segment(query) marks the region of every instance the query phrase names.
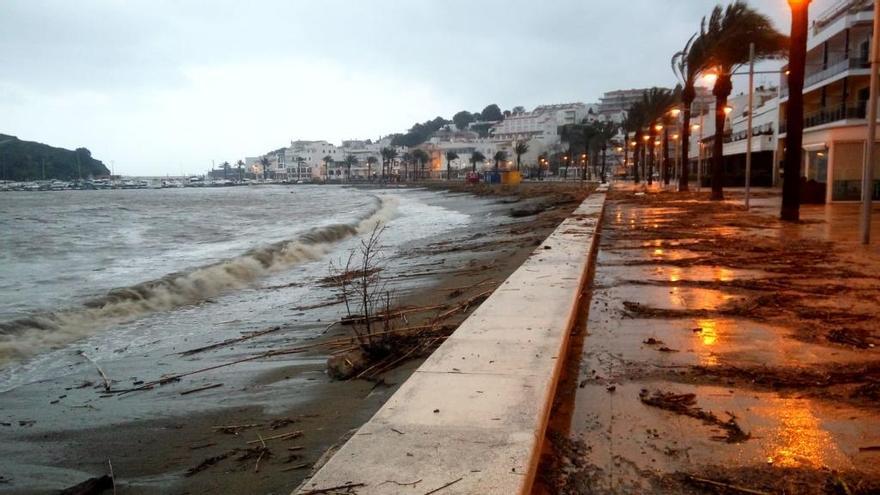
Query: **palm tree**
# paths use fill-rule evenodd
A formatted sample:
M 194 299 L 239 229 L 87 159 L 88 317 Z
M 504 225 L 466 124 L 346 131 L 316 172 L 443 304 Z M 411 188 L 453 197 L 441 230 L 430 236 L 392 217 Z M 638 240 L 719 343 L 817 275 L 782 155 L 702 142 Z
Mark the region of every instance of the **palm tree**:
M 245 164 L 243 160 L 238 160 L 236 164 L 238 168 L 239 176 L 239 181 L 243 180 L 243 168 Z
M 486 159 L 485 155 L 478 151 L 474 151 L 471 155 L 470 160 L 469 160 L 472 166 L 472 172 L 476 174 L 476 167 L 477 163 L 483 163 Z
M 405 182 L 408 178 L 409 166 L 413 160 L 413 155 L 409 152 L 405 152 L 401 157 L 401 163 L 404 169 L 403 178 Z
M 709 53 L 707 65 L 715 67 L 717 71 L 717 79 L 712 91 L 716 99 L 715 118 L 715 131 L 711 180 L 712 188 L 711 200 L 723 200 L 724 167 L 723 146 L 728 98 L 732 90 L 732 73 L 740 66 L 748 62 L 750 58 L 750 43 L 754 43 L 756 59 L 768 58 L 784 52 L 788 45 L 788 38 L 774 28 L 769 18 L 750 7 L 742 0 L 738 0 L 724 8 L 719 5 L 714 8 L 701 33 Z
M 451 180 L 451 162 L 458 159 L 459 157 L 457 153 L 453 151 L 447 151 L 445 155 L 447 162 L 447 180 Z
M 261 164 L 262 170 L 263 180 L 266 180 L 267 176 L 268 170 L 270 163 L 267 157 L 265 156 L 264 156 L 260 159 L 259 163 Z
M 678 89 L 674 91 L 668 89 L 655 87 L 647 90 L 643 94 L 642 105 L 641 109 L 645 122 L 648 127 L 648 160 L 647 181 L 649 185 L 653 183 L 653 172 L 655 160 L 654 152 L 655 142 L 659 130 L 657 127 L 661 125 L 668 111 L 675 105 L 678 98 Z
M 228 170 L 230 169 L 230 165 L 228 161 L 224 161 L 221 165 L 224 175 L 224 179 L 227 179 L 228 175 Z
M 324 169 L 324 180 L 328 180 L 327 179 L 329 175 L 329 164 L 333 162 L 333 158 L 329 155 L 327 155 L 323 157 Z
M 345 157 L 344 162 L 347 168 L 348 181 L 351 182 L 352 178 L 351 171 L 352 167 L 358 163 L 358 158 L 351 154 L 349 154 Z
M 681 98 L 682 102 L 682 120 L 680 153 L 681 161 L 681 169 L 679 179 L 679 191 L 688 191 L 689 148 L 691 128 L 692 105 L 696 97 L 696 82 L 700 74 L 709 67 L 710 61 L 708 46 L 708 39 L 705 34 L 706 20 L 704 17 L 701 26 L 700 33 L 693 35 L 687 42 L 682 50 L 674 54 L 671 60 L 672 69 L 683 86 Z
M 617 132 L 617 126 L 611 122 L 597 122 L 590 125 L 592 132 L 592 136 L 589 141 L 591 150 L 594 157 L 600 150 L 602 155 L 600 177 L 601 181 L 605 183 L 607 152 L 607 147 L 609 142 Z M 593 164 L 597 161 L 593 159 Z
M 382 163 L 382 180 L 385 181 L 386 175 L 386 167 L 388 167 L 388 175 L 390 175 L 392 161 L 397 157 L 397 152 L 394 148 L 390 147 L 385 147 L 381 149 Z
M 425 177 L 424 168 L 425 164 L 431 159 L 427 152 L 421 149 L 417 149 L 412 152 L 413 159 L 420 165 L 420 172 L 421 178 L 423 181 Z
M 517 171 L 521 170 L 520 169 L 521 157 L 524 154 L 528 153 L 529 149 L 529 145 L 524 142 L 517 142 L 515 145 L 513 150 L 516 155 L 517 163 Z
M 369 156 L 366 160 L 366 161 L 368 168 L 368 180 L 372 181 L 372 166 L 378 163 L 378 159 L 374 156 Z
M 633 149 L 633 175 L 634 183 L 638 184 L 640 180 L 639 168 L 641 164 L 640 161 L 640 155 L 642 143 L 642 130 L 645 125 L 645 121 L 643 107 L 639 100 L 628 109 L 623 125 L 628 140 L 629 133 L 634 133 L 634 138 L 635 146 Z
M 494 163 L 494 167 L 496 174 L 499 170 L 499 166 L 500 162 L 505 161 L 507 158 L 506 152 L 502 151 L 504 150 L 500 150 L 495 153 L 493 157 Z

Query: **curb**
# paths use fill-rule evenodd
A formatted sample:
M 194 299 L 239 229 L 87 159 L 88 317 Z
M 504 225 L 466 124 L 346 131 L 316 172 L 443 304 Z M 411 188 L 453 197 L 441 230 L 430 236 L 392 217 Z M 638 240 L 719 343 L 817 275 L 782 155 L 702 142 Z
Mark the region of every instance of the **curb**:
M 363 494 L 423 493 L 441 489 L 444 495 L 459 493 L 504 494 L 529 494 L 537 472 L 541 450 L 558 382 L 564 366 L 569 339 L 595 259 L 607 187 L 603 186 L 590 195 L 472 315 L 426 360 L 373 417 L 356 432 L 311 479 L 304 482 L 294 494 L 325 493 L 328 489 Z

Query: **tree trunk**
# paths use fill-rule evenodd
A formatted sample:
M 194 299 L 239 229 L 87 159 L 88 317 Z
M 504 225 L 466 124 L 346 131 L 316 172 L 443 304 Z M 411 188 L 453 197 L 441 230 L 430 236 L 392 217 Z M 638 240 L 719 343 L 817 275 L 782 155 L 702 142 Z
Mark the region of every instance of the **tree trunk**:
M 669 126 L 665 124 L 663 131 L 663 141 L 662 146 L 663 158 L 662 156 L 663 161 L 662 165 L 663 169 L 663 182 L 665 186 L 669 186 L 671 177 L 669 150 L 668 151 L 669 144 Z
M 605 184 L 606 180 L 606 161 L 607 145 L 603 145 L 602 150 L 602 158 L 601 173 L 600 182 Z
M 785 221 L 799 222 L 801 168 L 803 135 L 803 97 L 802 92 L 805 74 L 806 43 L 808 26 L 808 4 L 798 6 L 792 6 L 791 41 L 789 59 L 789 99 L 786 111 L 787 125 L 788 125 L 784 159 L 784 176 L 782 194 L 781 219 Z M 870 143 L 866 142 L 866 146 L 873 146 L 874 136 L 870 136 Z
M 711 185 L 712 187 L 711 199 L 719 201 L 724 199 L 723 191 L 724 177 L 724 158 L 723 154 L 724 136 L 726 117 L 725 108 L 727 107 L 728 97 L 732 89 L 731 82 L 731 77 L 728 70 L 724 70 L 716 82 L 713 92 L 716 98 L 715 121 L 715 136 L 713 144 L 713 155 Z
M 639 185 L 640 181 L 641 151 L 642 143 L 642 139 L 641 132 L 636 132 L 634 137 L 636 141 L 636 145 L 634 149 L 633 156 L 633 165 L 634 183 Z
M 651 124 L 649 132 L 649 138 L 646 149 L 647 157 L 647 165 L 646 178 L 648 186 L 653 185 L 653 173 L 656 159 L 655 152 L 655 143 L 656 137 L 654 124 Z
M 681 168 L 679 172 L 679 192 L 688 191 L 689 167 L 689 147 L 690 133 L 691 107 L 693 100 L 683 102 L 683 118 L 682 123 L 680 152 L 681 158 Z

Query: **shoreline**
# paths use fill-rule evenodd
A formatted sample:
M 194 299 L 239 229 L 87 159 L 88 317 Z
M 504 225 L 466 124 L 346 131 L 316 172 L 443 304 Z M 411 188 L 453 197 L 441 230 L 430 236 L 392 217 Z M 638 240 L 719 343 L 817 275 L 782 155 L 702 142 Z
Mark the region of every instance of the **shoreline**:
M 232 391 L 228 385 L 173 399 L 167 396 L 198 388 L 204 380 L 191 380 L 139 394 L 154 394 L 169 402 L 166 415 L 94 428 L 78 429 L 74 426 L 30 433 L 31 426 L 0 427 L 0 434 L 12 441 L 5 454 L 34 450 L 55 451 L 57 455 L 45 454 L 24 461 L 36 461 L 30 469 L 56 471 L 55 477 L 67 479 L 66 487 L 105 473 L 108 458 L 112 459 L 120 493 L 196 492 L 213 488 L 235 493 L 251 492 L 280 493 L 295 489 L 329 448 L 343 442 L 347 434 L 367 421 L 425 357 L 405 362 L 372 382 L 358 380 L 334 383 L 324 373 L 325 352 L 308 352 L 290 360 L 274 360 L 254 366 L 262 369 L 230 369 L 211 380 L 229 383 L 228 378 L 242 371 L 250 377 L 239 383 L 245 396 L 254 395 L 255 405 L 224 407 L 224 396 Z M 460 299 L 474 295 L 472 291 L 460 290 L 490 280 L 481 290 L 496 287 L 526 259 L 533 249 L 576 205 L 573 198 L 588 192 L 570 185 L 538 184 L 536 188 L 526 184 L 519 199 L 499 196 L 486 215 L 497 215 L 537 202 L 541 211 L 524 219 L 499 219 L 487 231 L 477 232 L 470 226 L 439 235 L 433 245 L 409 247 L 414 257 L 442 256 L 444 269 L 429 272 L 431 282 L 400 297 L 399 305 L 421 307 L 436 301 L 439 293 L 460 292 Z M 246 442 L 301 430 L 303 435 L 295 439 L 272 440 L 271 455 L 261 460 L 258 468 Z M 15 483 L 20 464 L 10 472 L 0 472 L 10 483 L 0 483 L 0 493 L 43 493 L 49 486 L 30 490 Z M 260 400 L 267 395 L 290 393 L 288 388 L 303 386 L 307 389 L 292 403 L 274 399 L 268 409 Z M 217 406 L 208 410 L 178 411 L 176 407 L 181 400 L 207 401 Z M 56 385 L 71 385 L 68 378 L 64 384 L 40 384 L 48 403 L 58 389 L 52 390 Z M 208 464 L 190 477 L 181 474 L 213 458 L 221 457 L 238 448 L 234 453 Z M 447 198 L 468 192 L 466 188 L 444 188 Z M 258 425 L 219 433 L 215 426 Z M 345 328 L 326 333 L 324 340 L 344 336 Z M 449 321 L 456 327 L 474 308 Z M 3 422 L 29 419 L 3 418 Z M 118 403 L 131 400 L 120 396 Z M 59 395 L 78 394 L 70 390 Z

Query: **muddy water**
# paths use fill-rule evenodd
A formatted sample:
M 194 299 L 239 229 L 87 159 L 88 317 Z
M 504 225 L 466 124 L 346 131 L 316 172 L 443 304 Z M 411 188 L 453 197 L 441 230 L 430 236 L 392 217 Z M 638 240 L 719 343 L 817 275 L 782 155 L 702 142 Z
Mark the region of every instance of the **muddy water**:
M 607 206 L 583 348 L 577 357 L 578 388 L 557 399 L 560 415 L 571 409 L 571 425 L 557 425 L 548 435 L 554 454 L 544 460 L 541 477 L 554 493 L 716 493 L 714 482 L 770 493 L 835 493 L 845 485 L 853 493 L 871 493 L 880 486 L 880 453 L 866 448 L 880 445 L 878 398 L 871 387 L 877 377 L 879 336 L 868 329 L 880 312 L 876 274 L 880 268 L 868 258 L 834 250 L 834 246 L 813 241 L 808 232 L 802 234 L 765 217 L 747 214 L 732 207 L 701 207 L 709 203 L 683 203 L 670 196 L 640 197 L 618 192 Z M 677 394 L 668 407 L 651 407 L 639 398 L 656 392 Z M 728 442 L 718 423 L 733 421 L 749 438 Z M 780 251 L 789 243 L 798 245 L 809 265 Z M 868 342 L 864 349 L 835 341 L 838 334 L 860 336 L 855 342 Z M 699 419 L 703 412 L 718 418 L 716 423 Z M 815 386 L 802 378 L 816 375 Z

